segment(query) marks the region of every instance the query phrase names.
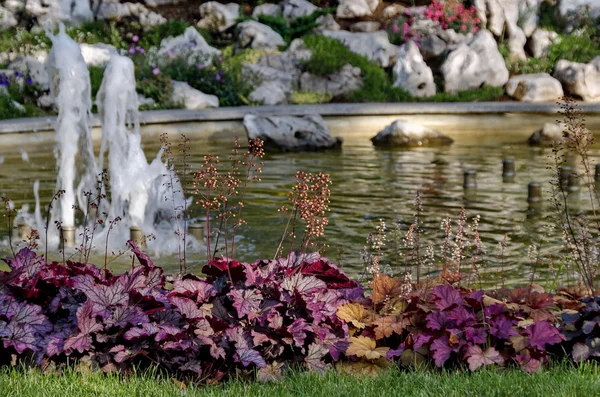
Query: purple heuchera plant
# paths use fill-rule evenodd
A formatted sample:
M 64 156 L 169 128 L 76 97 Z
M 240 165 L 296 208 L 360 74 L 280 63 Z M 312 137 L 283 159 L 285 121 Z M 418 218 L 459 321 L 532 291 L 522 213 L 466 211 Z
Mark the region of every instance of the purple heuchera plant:
M 358 285 L 327 260 L 316 255 L 291 255 L 287 258 L 244 263 L 222 258 L 211 262 L 202 270 L 208 277 L 202 278 L 189 274 L 178 278 L 168 287 L 162 270 L 130 242 L 139 264 L 122 275 L 114 275 L 89 264 L 69 262 L 65 264 L 49 263 L 29 249 L 23 249 L 13 258 L 5 259 L 11 270 L 0 273 L 0 365 L 14 354 L 21 359 L 34 359 L 39 365 L 48 361 L 63 363 L 69 358 L 88 358 L 105 371 L 124 370 L 157 363 L 165 370 L 174 373 L 186 373 L 204 378 L 221 379 L 234 371 L 246 368 L 270 371 L 265 377 L 272 376 L 273 367 L 281 371 L 282 365 L 299 364 L 314 370 L 323 371 L 345 351 L 348 334 L 347 325 L 336 316 L 337 307 L 348 302 L 347 297 L 357 294 Z

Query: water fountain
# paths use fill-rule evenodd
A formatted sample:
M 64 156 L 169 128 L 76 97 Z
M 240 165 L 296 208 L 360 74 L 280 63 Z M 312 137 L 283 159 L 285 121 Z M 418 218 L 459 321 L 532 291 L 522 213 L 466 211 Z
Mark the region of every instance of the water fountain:
M 90 123 L 92 105 L 89 73 L 78 44 L 69 37 L 62 24 L 57 35 L 47 32 L 53 43 L 45 66 L 51 82 L 51 93 L 55 99 L 59 112 L 55 126 L 57 143 L 55 152 L 58 171 L 56 189 L 63 191 L 45 222 L 42 218 L 39 200 L 39 182 L 34 184 L 36 207 L 34 214 L 29 214 L 26 206 L 19 213 L 19 225 L 36 225 L 39 231 L 56 222 L 60 229 L 49 227 L 46 244 L 51 248 L 66 248 L 74 245 L 77 236 L 83 237 L 93 229 L 95 238 L 103 242 L 100 246 L 124 248 L 123 243 L 131 238 L 145 244 L 144 235 L 152 234 L 157 238 L 147 247 L 155 253 L 178 251 L 179 238 L 174 232 L 175 208 L 183 208 L 184 198 L 181 185 L 176 178 L 171 178 L 172 171 L 162 159 L 162 149 L 150 163 L 142 150 L 137 97 L 133 62 L 127 57 L 114 53 L 108 62 L 96 102 L 102 124 L 102 139 L 98 159 L 94 154 Z M 95 200 L 99 193 L 106 196 L 97 208 L 89 205 L 89 201 Z M 77 224 L 76 209 L 80 209 L 88 223 Z M 100 170 L 106 170 L 108 185 L 104 184 Z M 121 222 L 109 222 L 118 218 Z

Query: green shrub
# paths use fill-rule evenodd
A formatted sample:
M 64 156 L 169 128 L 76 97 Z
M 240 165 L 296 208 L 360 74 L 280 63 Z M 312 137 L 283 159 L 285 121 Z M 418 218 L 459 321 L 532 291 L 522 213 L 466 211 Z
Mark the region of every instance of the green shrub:
M 258 18 L 258 22 L 265 24 L 281 35 L 282 37 L 288 44 L 295 39 L 303 36 L 313 31 L 317 26 L 316 20 L 320 17 L 331 13 L 333 9 L 318 9 L 311 14 L 306 16 L 295 18 L 289 21 L 285 18 L 281 16 L 276 16 L 260 15 Z
M 501 99 L 504 95 L 504 87 L 498 87 L 484 86 L 478 89 L 456 92 L 458 93 L 452 93 L 438 92 L 435 96 L 426 98 L 415 98 L 415 101 L 424 102 L 468 102 L 491 101 L 495 101 Z
M 135 65 L 136 87 L 137 92 L 148 98 L 152 98 L 156 103 L 156 108 L 166 109 L 167 108 L 178 108 L 177 104 L 173 103 L 171 98 L 173 91 L 173 87 L 170 76 L 161 71 L 157 74 L 154 73 L 155 66 L 149 64 L 146 57 L 139 53 L 132 57 Z
M 98 92 L 103 79 L 104 71 L 105 69 L 102 67 L 90 66 L 89 68 L 91 87 L 92 97 L 95 98 Z
M 16 104 L 12 98 L 5 94 L 0 93 L 0 120 L 15 118 L 26 117 L 26 112 Z
M 317 104 L 330 103 L 334 96 L 330 93 L 326 93 L 310 91 L 293 91 L 291 97 L 291 103 L 300 105 L 305 104 Z
M 154 46 L 158 46 L 162 40 L 168 37 L 178 36 L 184 33 L 185 30 L 190 26 L 186 21 L 174 19 L 169 19 L 165 23 L 153 27 L 145 31 L 139 33 L 140 39 L 138 45 L 143 48 L 147 49 Z
M 312 57 L 305 65 L 306 70 L 311 73 L 319 75 L 326 75 L 338 72 L 346 64 L 361 68 L 361 73 L 363 80 L 363 87 L 349 94 L 346 99 L 352 102 L 398 102 L 411 100 L 411 96 L 404 90 L 392 87 L 391 77 L 375 62 L 361 55 L 352 52 L 339 41 L 319 35 L 312 35 L 302 38 L 313 53 Z

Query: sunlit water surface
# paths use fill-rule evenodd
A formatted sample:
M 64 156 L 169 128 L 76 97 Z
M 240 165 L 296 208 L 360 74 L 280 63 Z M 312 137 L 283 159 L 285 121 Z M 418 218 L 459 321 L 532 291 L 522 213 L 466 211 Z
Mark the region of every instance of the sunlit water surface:
M 424 228 L 439 257 L 444 237 L 439 224 L 444 217 L 451 216 L 455 222 L 464 206 L 470 219 L 477 215 L 481 217 L 479 229 L 486 253 L 483 259 L 483 278 L 487 283 L 498 284 L 503 277 L 510 284 L 525 283 L 533 269 L 527 254 L 529 244 L 540 244 L 540 252 L 556 254 L 562 243 L 559 235 L 548 236 L 547 225 L 552 223 L 552 210 L 548 198 L 550 173 L 547 169 L 549 151 L 530 147 L 521 143 L 503 144 L 479 143 L 477 138 L 460 139 L 449 148 L 419 148 L 407 150 L 383 150 L 374 148 L 368 139 L 347 139 L 340 152 L 268 154 L 264 159 L 262 181 L 249 187 L 245 203 L 244 219 L 248 224 L 240 229 L 236 258 L 249 261 L 273 256 L 288 219 L 276 210 L 287 202 L 287 193 L 295 182 L 294 176 L 297 170 L 329 173 L 332 181 L 326 256 L 340 263 L 348 273 L 357 276 L 363 271 L 360 251 L 368 234 L 373 231 L 381 218 L 391 230 L 398 223 L 404 234 L 413 220 L 414 210 L 413 200 L 418 189 L 421 193 L 424 211 Z M 0 194 L 13 200 L 17 209 L 28 203 L 33 209 L 34 201 L 32 188 L 35 180 L 39 180 L 42 207 L 47 205 L 54 192 L 56 175 L 55 160 L 50 144 L 29 144 L 19 147 L 0 147 Z M 205 154 L 213 153 L 227 159 L 231 148 L 228 144 L 193 141 L 189 161 L 192 169 L 197 169 Z M 531 210 L 527 202 L 527 185 L 530 181 L 543 183 L 545 197 L 541 209 Z M 515 159 L 517 175 L 513 182 L 504 184 L 502 176 L 502 160 L 508 157 Z M 477 190 L 466 193 L 462 185 L 465 169 L 477 169 Z M 175 271 L 179 264 L 176 256 L 154 254 L 155 261 L 170 271 Z M 395 273 L 402 271 L 405 261 L 397 255 L 386 255 L 383 262 Z M 569 200 L 574 210 L 587 209 L 587 201 L 583 188 L 580 193 L 573 193 Z M 195 264 L 198 271 L 205 258 L 205 249 L 187 251 L 187 263 Z M 144 138 L 144 150 L 148 158 L 154 157 L 160 146 L 158 139 Z M 498 258 L 498 244 L 506 233 L 509 237 L 503 266 Z M 123 269 L 132 262 L 125 254 L 111 263 L 112 268 Z M 100 248 L 92 257 L 92 261 L 104 264 L 104 253 Z M 542 280 L 552 277 L 549 269 L 537 269 Z M 4 240 L 8 234 L 8 227 L 5 221 L 0 228 Z M 4 243 L 0 250 L 4 257 L 11 252 Z M 200 216 L 200 208 L 193 206 L 192 216 Z M 388 236 L 387 248 L 391 249 L 394 244 Z M 63 255 L 52 252 L 51 257 L 58 259 Z M 592 154 L 596 158 L 600 152 L 595 148 Z M 95 245 L 102 248 L 103 242 L 96 241 Z

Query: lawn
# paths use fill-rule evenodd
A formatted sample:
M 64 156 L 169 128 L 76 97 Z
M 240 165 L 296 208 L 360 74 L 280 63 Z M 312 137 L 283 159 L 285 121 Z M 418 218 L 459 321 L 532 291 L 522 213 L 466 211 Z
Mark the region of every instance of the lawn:
M 438 373 L 430 370 L 412 371 L 407 372 L 393 369 L 377 377 L 354 377 L 333 372 L 320 376 L 313 373 L 298 373 L 287 376 L 283 381 L 276 383 L 262 383 L 236 380 L 217 386 L 190 386 L 182 390 L 175 381 L 168 378 L 147 373 L 128 377 L 113 375 L 108 376 L 97 373 L 82 374 L 71 371 L 63 375 L 44 375 L 37 371 L 26 373 L 22 370 L 8 369 L 0 370 L 0 396 L 64 396 L 73 397 L 102 396 L 222 396 L 308 396 L 312 397 L 359 396 L 515 396 L 594 396 L 600 394 L 600 366 L 588 364 L 575 368 L 570 364 L 552 366 L 542 372 L 531 375 L 516 369 L 483 369 L 472 373 L 459 371 Z

